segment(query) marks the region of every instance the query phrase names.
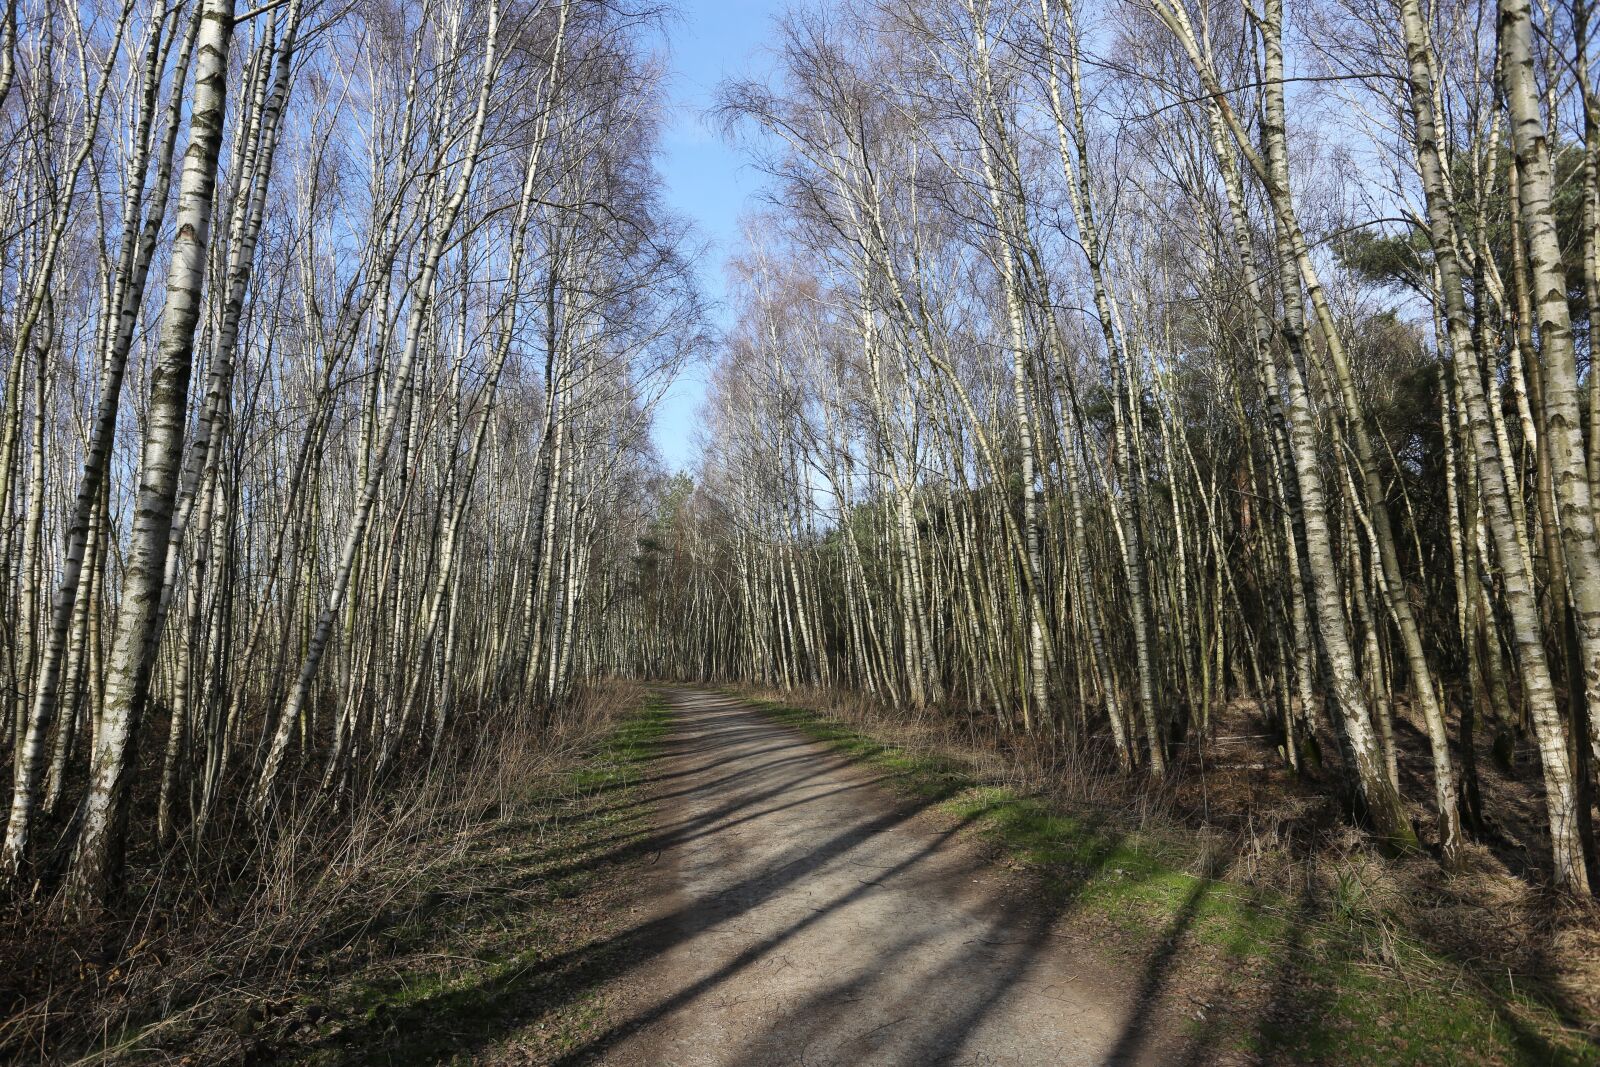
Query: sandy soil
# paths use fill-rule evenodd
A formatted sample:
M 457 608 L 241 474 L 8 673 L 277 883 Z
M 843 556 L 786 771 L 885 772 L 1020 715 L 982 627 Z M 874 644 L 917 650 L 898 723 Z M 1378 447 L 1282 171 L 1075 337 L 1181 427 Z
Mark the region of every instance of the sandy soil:
M 885 789 L 867 770 L 728 698 L 691 690 L 673 690 L 674 724 L 652 775 L 660 858 L 647 868 L 649 906 L 636 930 L 649 930 L 619 991 L 617 1025 L 591 1047 L 599 1063 L 621 1065 L 966 1065 L 1164 1063 L 1182 1059 L 1180 1029 L 1088 945 L 1070 943 L 1038 896 L 1013 891 L 958 828 Z

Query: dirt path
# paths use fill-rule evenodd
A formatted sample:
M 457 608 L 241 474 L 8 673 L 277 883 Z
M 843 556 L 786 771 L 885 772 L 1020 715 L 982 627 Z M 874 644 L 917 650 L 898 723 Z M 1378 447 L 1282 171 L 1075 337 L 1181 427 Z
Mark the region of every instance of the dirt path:
M 661 858 L 649 867 L 653 902 L 639 929 L 650 930 L 621 989 L 619 1023 L 589 1047 L 600 1063 L 621 1065 L 1090 1064 L 1175 1062 L 1178 1045 L 1140 1004 L 1136 983 L 1108 975 L 1099 959 L 1054 934 L 1046 905 L 1010 894 L 973 845 L 875 781 L 872 773 L 731 699 L 692 690 L 670 691 L 675 720 L 652 777 Z

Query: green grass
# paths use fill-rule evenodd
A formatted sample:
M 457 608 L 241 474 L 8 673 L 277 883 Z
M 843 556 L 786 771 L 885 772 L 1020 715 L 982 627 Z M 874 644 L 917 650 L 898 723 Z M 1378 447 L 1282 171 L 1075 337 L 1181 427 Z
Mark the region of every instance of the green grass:
M 1197 1037 L 1250 1051 L 1269 1061 L 1352 1064 L 1435 1064 L 1600 1065 L 1600 1048 L 1562 1022 L 1553 1004 L 1464 965 L 1430 952 L 1393 923 L 1356 882 L 1341 879 L 1334 901 L 1307 904 L 1207 875 L 1206 857 L 1194 842 L 1173 833 L 1127 832 L 1093 811 L 1067 811 L 1009 788 L 979 785 L 956 760 L 904 751 L 817 712 L 731 692 L 775 719 L 884 772 L 899 790 L 928 799 L 993 842 L 1008 861 L 1038 873 L 1044 896 L 1124 933 L 1126 944 L 1155 959 L 1167 954 L 1201 961 L 1205 983 L 1224 1002 L 1234 993 L 1259 1009 L 1244 1021 L 1217 1016 L 1192 1020 Z

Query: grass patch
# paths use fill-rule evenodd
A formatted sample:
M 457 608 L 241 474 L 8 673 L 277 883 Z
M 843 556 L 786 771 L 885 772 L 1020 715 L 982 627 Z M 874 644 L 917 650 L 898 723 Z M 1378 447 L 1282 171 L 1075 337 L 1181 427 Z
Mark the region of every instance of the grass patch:
M 1183 1007 L 1198 1040 L 1253 1053 L 1269 1063 L 1600 1065 L 1600 1049 L 1535 993 L 1428 952 L 1394 923 L 1356 879 L 1340 878 L 1332 894 L 1318 893 L 1303 900 L 1230 881 L 1221 873 L 1228 863 L 1179 834 L 1129 830 L 1095 811 L 1065 811 L 1049 800 L 978 782 L 957 759 L 901 749 L 818 712 L 725 690 L 782 723 L 878 769 L 903 792 L 939 801 L 938 809 L 973 826 L 1010 864 L 1031 870 L 1056 904 L 1068 900 L 1075 916 L 1122 933 L 1130 968 L 1143 969 L 1140 998 L 1160 993 L 1181 957 L 1184 987 L 1206 992 Z

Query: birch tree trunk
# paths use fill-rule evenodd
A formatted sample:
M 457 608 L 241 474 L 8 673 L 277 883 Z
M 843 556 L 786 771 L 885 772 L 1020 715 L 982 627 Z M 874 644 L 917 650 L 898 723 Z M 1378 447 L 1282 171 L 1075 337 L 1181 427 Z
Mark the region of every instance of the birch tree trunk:
M 166 553 L 182 455 L 195 329 L 199 317 L 219 157 L 226 112 L 228 67 L 234 15 L 234 0 L 204 0 L 196 47 L 197 62 L 190 116 L 190 136 L 179 186 L 176 234 L 171 255 L 135 507 L 108 673 L 103 720 L 95 738 L 89 790 L 66 892 L 74 907 L 86 910 L 100 907 L 121 874 L 129 800 L 129 764 L 145 712 Z

